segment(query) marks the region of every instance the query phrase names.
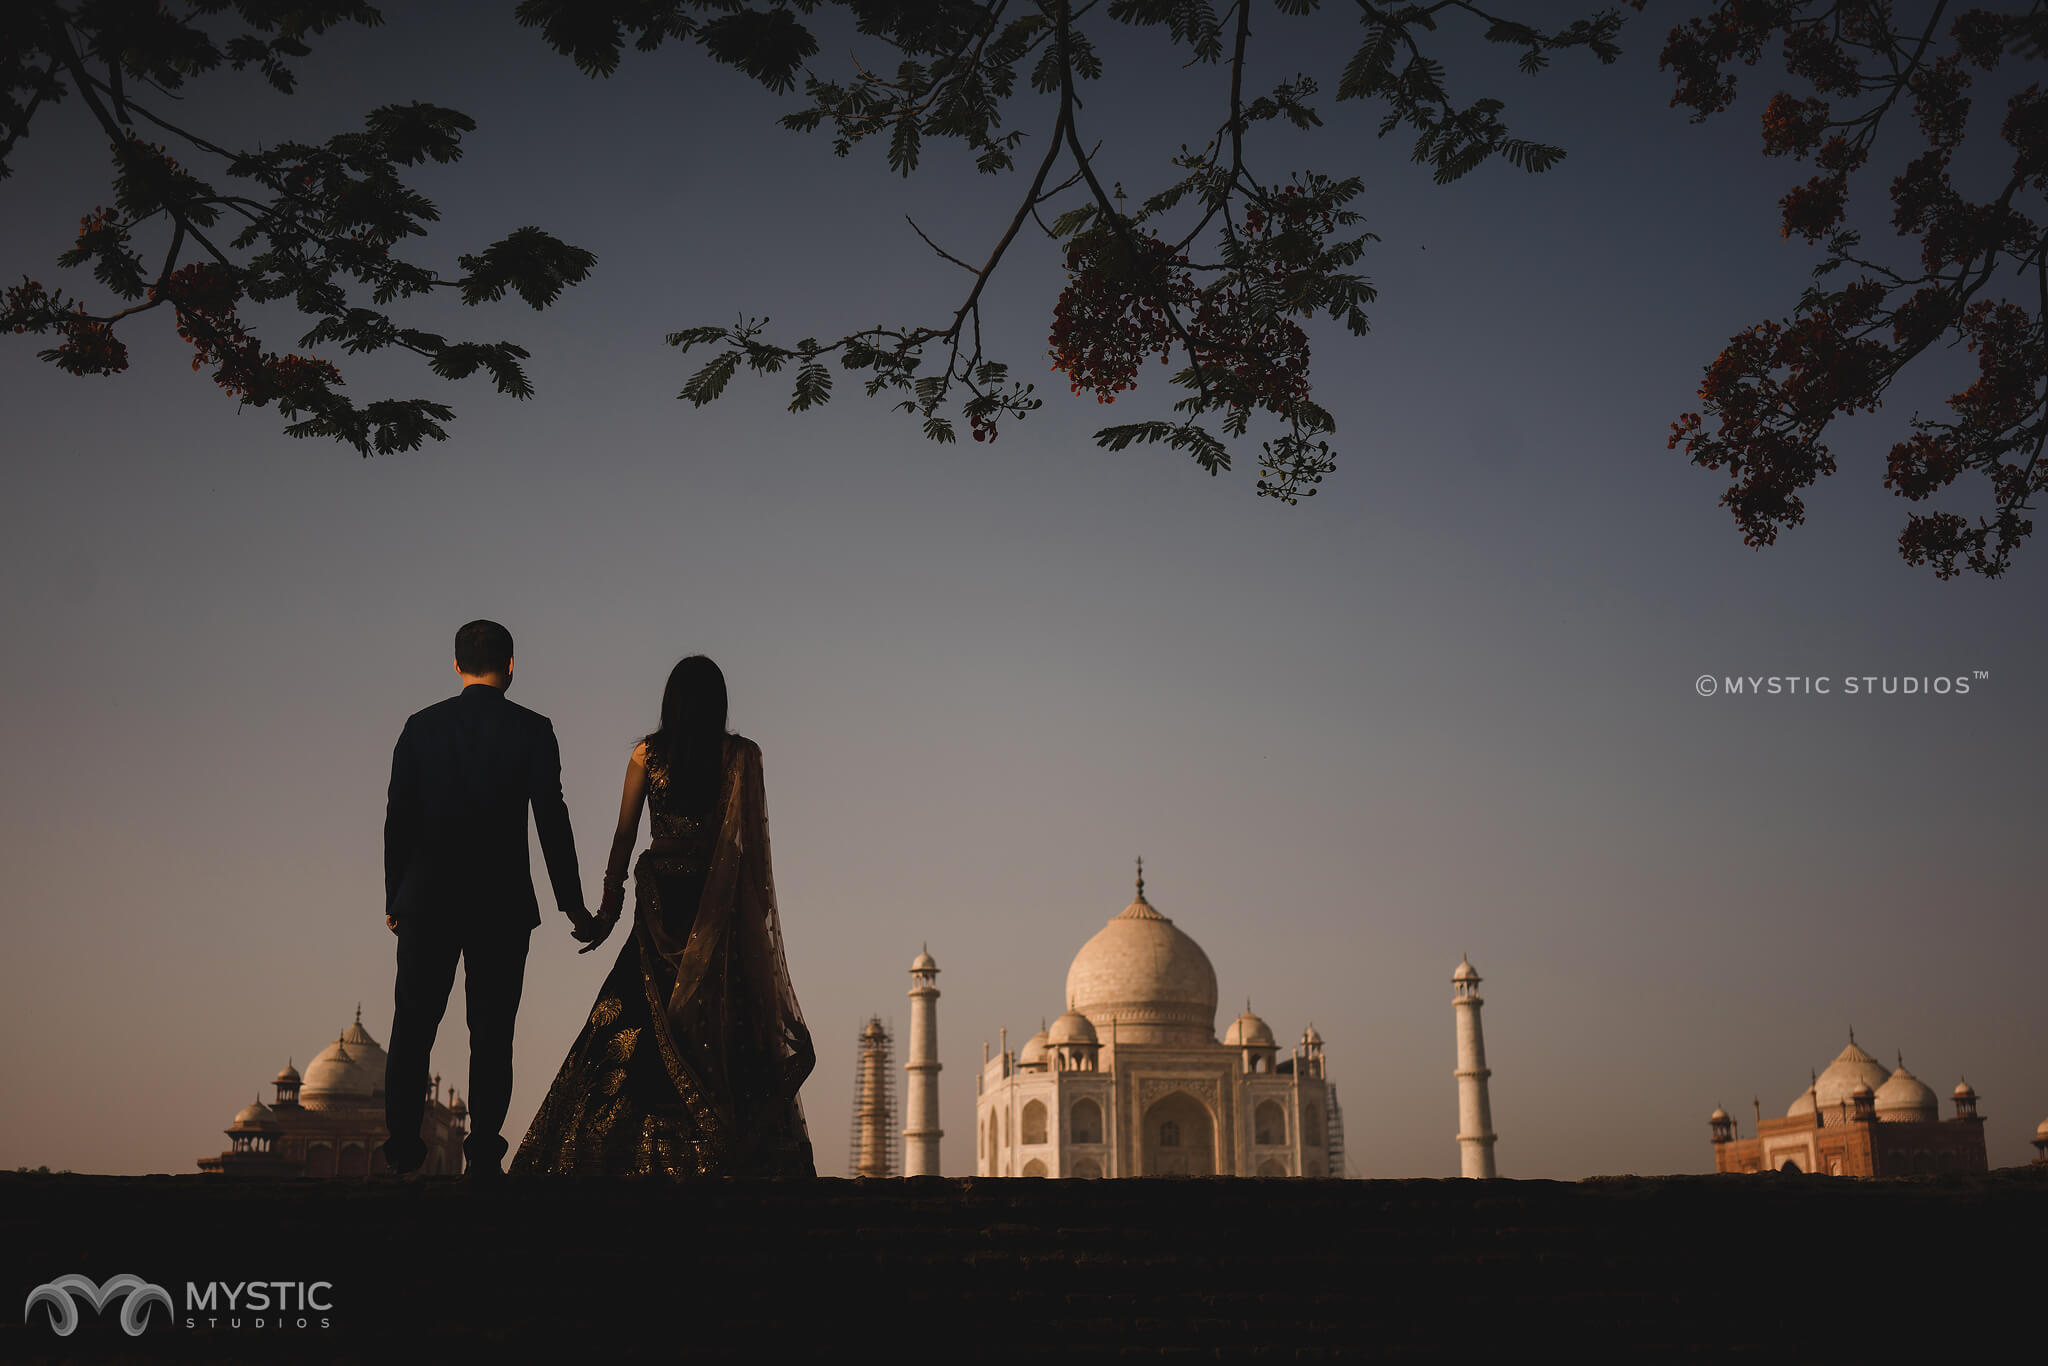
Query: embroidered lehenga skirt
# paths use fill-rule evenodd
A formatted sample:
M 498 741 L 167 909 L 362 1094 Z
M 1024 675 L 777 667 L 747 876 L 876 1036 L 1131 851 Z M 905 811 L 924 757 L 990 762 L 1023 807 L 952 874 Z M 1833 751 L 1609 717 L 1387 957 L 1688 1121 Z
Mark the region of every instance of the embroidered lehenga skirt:
M 776 1062 L 750 1045 L 749 1020 L 774 1003 L 750 1000 L 745 984 L 756 976 L 734 959 L 751 948 L 744 935 L 724 934 L 679 1020 L 671 1018 L 678 987 L 673 947 L 688 939 L 704 888 L 710 849 L 709 840 L 659 840 L 636 862 L 634 925 L 512 1163 L 514 1173 L 669 1177 L 815 1175 L 809 1145 L 797 1102 L 778 1083 Z

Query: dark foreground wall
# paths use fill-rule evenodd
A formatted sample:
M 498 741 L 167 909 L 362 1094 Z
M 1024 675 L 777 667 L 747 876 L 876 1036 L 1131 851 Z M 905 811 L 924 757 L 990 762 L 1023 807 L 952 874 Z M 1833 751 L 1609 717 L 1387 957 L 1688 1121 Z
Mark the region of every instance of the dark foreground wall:
M 8 1302 L 0 1321 L 0 1360 L 375 1362 L 694 1360 L 916 1363 L 1144 1360 L 1627 1360 L 1892 1361 L 1928 1355 L 2039 1361 L 2048 1288 L 2048 1168 L 1877 1183 L 1802 1176 L 1612 1179 L 1579 1183 L 918 1180 L 664 1187 L 578 1182 L 233 1185 L 199 1178 L 0 1175 L 0 1250 Z M 58 1338 L 46 1308 L 21 1309 L 36 1287 L 71 1272 L 100 1285 L 122 1272 L 165 1287 L 178 1312 L 154 1308 L 140 1337 L 122 1332 L 117 1298 Z M 247 1282 L 287 1282 L 288 1313 L 226 1309 L 226 1292 Z M 218 1309 L 192 1312 L 187 1297 L 212 1287 Z

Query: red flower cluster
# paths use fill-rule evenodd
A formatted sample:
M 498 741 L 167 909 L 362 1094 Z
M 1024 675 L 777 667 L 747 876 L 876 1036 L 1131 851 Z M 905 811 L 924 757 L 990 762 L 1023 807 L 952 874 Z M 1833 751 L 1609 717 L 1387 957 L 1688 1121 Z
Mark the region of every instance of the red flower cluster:
M 1290 298 L 1293 286 L 1318 277 L 1334 265 L 1322 240 L 1338 226 L 1334 209 L 1311 198 L 1299 185 L 1288 185 L 1263 205 L 1247 206 L 1243 221 L 1247 260 L 1226 283 L 1198 292 L 1186 258 L 1153 234 L 1135 234 L 1136 255 L 1112 228 L 1103 227 L 1077 237 L 1068 250 L 1069 284 L 1059 297 L 1050 343 L 1055 368 L 1069 375 L 1075 394 L 1089 388 L 1104 404 L 1135 386 L 1139 366 L 1153 354 L 1168 363 L 1174 335 L 1167 308 L 1178 311 L 1204 393 L 1232 410 L 1258 407 L 1284 416 L 1309 397 L 1309 342 L 1305 330 L 1271 301 Z
M 1322 233 L 1333 232 L 1336 226 L 1334 211 L 1326 207 L 1318 211 L 1299 185 L 1289 184 L 1276 193 L 1271 213 L 1254 203 L 1247 205 L 1245 212 L 1245 233 L 1251 238 L 1267 238 L 1279 231 L 1298 230 L 1313 220 L 1320 224 Z
M 1788 238 L 1796 233 L 1811 243 L 1830 233 L 1840 224 L 1846 209 L 1848 187 L 1846 177 L 1841 175 L 1815 176 L 1804 185 L 1793 189 L 1781 199 L 1781 235 Z
M 313 358 L 265 353 L 240 320 L 236 309 L 244 291 L 231 272 L 212 262 L 188 264 L 168 277 L 161 288 L 150 293 L 171 303 L 176 314 L 178 334 L 194 346 L 192 368 L 196 371 L 211 363 L 215 368 L 212 377 L 223 391 L 261 407 L 274 399 L 300 400 L 342 381 L 333 364 Z
M 1968 388 L 1950 398 L 1949 405 L 1964 429 L 1989 435 L 2002 433 L 2026 420 L 2038 405 L 2037 390 L 2048 375 L 2048 354 L 2038 324 L 2016 304 L 1978 300 L 1965 311 L 1958 324 L 1978 362 L 1979 377 Z
M 1708 432 L 1699 413 L 1686 414 L 1673 424 L 1668 447 L 1683 447 L 1694 463 L 1710 469 L 1727 468 L 1734 482 L 1720 500 L 1736 515 L 1748 545 L 1772 544 L 1779 528 L 1803 521 L 1803 503 L 1797 492 L 1835 470 L 1834 456 L 1818 438 L 1832 418 L 1879 406 L 1883 374 L 1894 358 L 1890 348 L 1870 334 L 1886 292 L 1880 283 L 1865 278 L 1803 312 L 1790 326 L 1767 322 L 1736 336 L 1708 368 L 1699 396 L 1719 420 L 1717 431 Z
M 1925 500 L 1972 471 L 1986 476 L 1994 498 L 1989 515 L 1973 523 L 1951 512 L 1914 514 L 1899 541 L 1906 559 L 1949 579 L 1962 568 L 1998 575 L 2032 527 L 2024 511 L 2048 489 L 2048 461 L 2038 457 L 2048 418 L 2048 316 L 2030 290 L 2012 301 L 1974 297 L 1999 275 L 2005 257 L 2031 275 L 2048 243 L 2041 226 L 2015 206 L 2015 189 L 2048 192 L 2048 96 L 2035 84 L 2010 99 L 2001 133 L 2014 158 L 2005 190 L 1985 202 L 1971 202 L 1950 180 L 1970 128 L 1973 69 L 1995 69 L 2008 49 L 2024 52 L 2036 15 L 1971 9 L 1952 22 L 1945 55 L 1892 28 L 1899 19 L 1891 5 L 1834 5 L 1815 0 L 1716 0 L 1710 14 L 1671 31 L 1663 63 L 1679 75 L 1675 101 L 1706 116 L 1728 106 L 1735 89 L 1732 67 L 1758 62 L 1773 35 L 1782 35 L 1786 74 L 1810 82 L 1819 97 L 1774 96 L 1763 114 L 1764 152 L 1812 159 L 1819 173 L 1781 199 L 1783 234 L 1819 242 L 1846 221 L 1850 176 L 1864 165 L 1885 110 L 1906 105 L 1923 146 L 1890 184 L 1893 227 L 1917 246 L 1922 276 L 1883 271 L 1834 295 L 1809 295 L 1789 323 L 1765 323 L 1736 337 L 1708 368 L 1700 391 L 1704 413 L 1683 414 L 1669 439 L 1703 467 L 1727 470 L 1733 482 L 1724 495 L 1749 544 L 1765 544 L 1804 515 L 1798 492 L 1835 467 L 1820 437 L 1834 417 L 1875 409 L 1899 369 L 1946 336 L 1965 341 L 1978 362 L 1975 382 L 1949 399 L 1945 415 L 1914 419 L 1912 435 L 1891 446 L 1884 485 L 1909 501 Z M 1830 243 L 1829 268 L 1860 262 L 1847 238 Z
M 126 237 L 125 226 L 114 212 L 102 206 L 97 206 L 91 212 L 81 217 L 79 231 L 75 243 L 77 252 L 86 255 L 95 255 L 118 246 Z
M 1201 367 L 1212 379 L 1220 374 L 1229 378 L 1231 408 L 1254 406 L 1282 414 L 1309 395 L 1309 345 L 1306 333 L 1293 319 L 1271 315 L 1256 320 L 1241 291 L 1227 288 L 1203 297 L 1190 329 Z
M 1815 98 L 1797 99 L 1784 91 L 1771 98 L 1762 117 L 1765 150 L 1767 155 L 1809 156 L 1819 144 L 1829 122 L 1830 108 L 1828 102 Z
M 90 374 L 110 375 L 124 372 L 128 366 L 128 350 L 107 323 L 81 320 L 58 322 L 55 329 L 65 338 L 58 346 L 43 354 L 60 368 L 72 374 L 82 376 Z
M 1112 403 L 1118 393 L 1134 388 L 1139 365 L 1154 352 L 1167 362 L 1172 333 L 1167 307 L 1184 308 L 1195 296 L 1187 259 L 1154 234 L 1131 232 L 1135 254 L 1115 228 L 1103 226 L 1077 236 L 1066 251 L 1069 282 L 1058 298 L 1049 343 L 1055 369 L 1069 376 L 1071 393 L 1092 389 L 1100 403 Z
M 113 375 L 128 367 L 128 351 L 108 324 L 88 318 L 82 304 L 65 305 L 38 282 L 24 277 L 20 285 L 9 287 L 0 298 L 0 325 L 15 334 L 54 331 L 62 338 L 58 345 L 40 352 L 39 357 L 72 374 L 82 376 L 90 374 Z

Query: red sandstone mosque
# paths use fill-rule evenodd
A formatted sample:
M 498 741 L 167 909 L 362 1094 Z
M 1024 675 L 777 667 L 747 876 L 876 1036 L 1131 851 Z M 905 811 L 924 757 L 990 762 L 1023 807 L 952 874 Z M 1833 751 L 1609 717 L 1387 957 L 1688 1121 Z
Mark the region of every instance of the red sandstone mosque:
M 386 1053 L 362 1026 L 359 1005 L 354 1023 L 312 1059 L 303 1075 L 290 1063 L 274 1078 L 274 1100 L 266 1105 L 259 1096 L 237 1113 L 227 1133 L 231 1147 L 218 1155 L 197 1160 L 202 1173 L 234 1177 L 366 1177 L 387 1171 L 380 1146 L 387 1136 L 384 1111 Z M 429 1175 L 460 1173 L 468 1108 L 451 1086 L 444 1099 L 438 1075 L 431 1080 L 423 1135 L 429 1148 L 424 1170 Z
M 1848 1045 L 1804 1090 L 1782 1118 L 1758 1119 L 1755 1136 L 1738 1139 L 1734 1120 L 1718 1106 L 1709 1119 L 1717 1172 L 1795 1171 L 1820 1174 L 1883 1177 L 1932 1172 L 1982 1172 L 1988 1170 L 1983 1124 L 1974 1090 L 1965 1079 L 1952 1091 L 1954 1117 L 1942 1121 L 1935 1092 L 1907 1070 L 1901 1057 L 1891 1073 L 1857 1045 L 1852 1032 Z

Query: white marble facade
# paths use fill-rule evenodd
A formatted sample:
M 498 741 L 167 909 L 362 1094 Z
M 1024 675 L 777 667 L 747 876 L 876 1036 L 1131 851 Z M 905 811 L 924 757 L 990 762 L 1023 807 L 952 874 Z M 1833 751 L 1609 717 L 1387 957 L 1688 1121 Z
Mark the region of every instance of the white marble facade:
M 1218 995 L 1214 970 L 1202 948 L 1145 900 L 1141 865 L 1136 899 L 1081 948 L 1067 973 L 1067 1010 L 1013 1053 L 1006 1043 L 986 1061 L 977 1082 L 976 1172 L 980 1175 L 1098 1178 L 1159 1175 L 1330 1176 L 1344 1172 L 1339 1126 L 1330 1122 L 1335 1100 L 1326 1076 L 1321 1038 L 1311 1024 L 1284 1058 L 1267 1024 L 1247 1008 L 1218 1042 L 1214 1029 Z

